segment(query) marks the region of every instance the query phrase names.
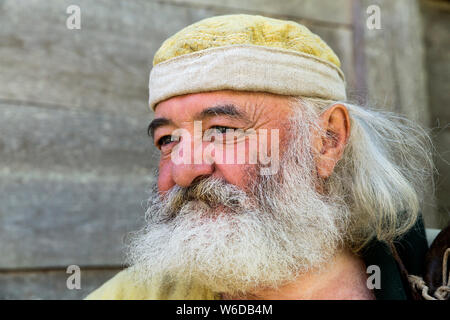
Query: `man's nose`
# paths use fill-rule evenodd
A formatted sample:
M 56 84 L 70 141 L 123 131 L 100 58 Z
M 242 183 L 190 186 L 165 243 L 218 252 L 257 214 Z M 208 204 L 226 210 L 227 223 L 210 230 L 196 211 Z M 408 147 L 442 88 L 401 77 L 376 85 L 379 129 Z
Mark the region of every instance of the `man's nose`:
M 172 170 L 172 177 L 174 182 L 181 187 L 189 187 L 195 179 L 201 176 L 208 176 L 214 173 L 214 164 L 212 158 L 204 159 L 203 154 L 203 150 L 206 144 L 200 140 L 196 145 L 192 141 L 181 143 L 177 152 L 180 152 L 184 161 L 180 163 L 173 163 Z M 186 148 L 190 148 L 190 150 L 186 150 Z
M 174 182 L 179 186 L 186 187 L 190 186 L 195 179 L 201 176 L 210 176 L 213 172 L 213 165 L 209 164 L 180 164 L 178 165 L 174 165 L 172 173 Z

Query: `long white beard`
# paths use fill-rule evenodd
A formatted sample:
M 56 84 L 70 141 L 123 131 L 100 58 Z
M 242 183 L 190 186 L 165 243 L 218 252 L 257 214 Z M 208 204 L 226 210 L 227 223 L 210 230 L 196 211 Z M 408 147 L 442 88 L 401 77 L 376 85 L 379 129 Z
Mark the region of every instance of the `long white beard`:
M 321 195 L 316 191 L 312 158 L 310 152 L 301 152 L 309 141 L 297 139 L 286 152 L 277 175 L 252 177 L 256 181 L 248 193 L 221 180 L 208 177 L 188 188 L 174 187 L 162 198 L 154 191 L 146 214 L 147 226 L 133 237 L 127 261 L 139 271 L 139 280 L 146 281 L 153 277 L 166 275 L 178 281 L 194 282 L 218 293 L 245 294 L 261 288 L 274 288 L 294 280 L 301 274 L 318 269 L 333 256 L 343 240 L 348 219 L 348 210 L 339 199 Z

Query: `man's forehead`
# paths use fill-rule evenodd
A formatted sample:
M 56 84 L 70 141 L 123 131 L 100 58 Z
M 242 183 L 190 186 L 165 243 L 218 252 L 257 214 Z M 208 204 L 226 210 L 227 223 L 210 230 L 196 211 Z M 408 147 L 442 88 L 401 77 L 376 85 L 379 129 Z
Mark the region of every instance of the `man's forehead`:
M 273 108 L 279 108 L 281 113 L 288 104 L 287 97 L 283 96 L 259 92 L 246 92 L 225 90 L 220 91 L 196 93 L 173 97 L 162 102 L 157 105 L 155 111 L 155 118 L 162 117 L 168 118 L 179 117 L 195 118 L 200 115 L 213 115 L 215 111 L 220 115 L 237 116 L 249 116 L 266 111 L 273 112 Z

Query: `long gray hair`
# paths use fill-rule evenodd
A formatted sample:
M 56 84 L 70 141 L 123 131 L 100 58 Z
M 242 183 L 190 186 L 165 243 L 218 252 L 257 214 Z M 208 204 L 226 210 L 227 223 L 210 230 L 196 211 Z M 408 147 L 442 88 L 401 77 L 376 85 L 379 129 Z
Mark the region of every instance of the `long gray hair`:
M 347 239 L 348 245 L 354 252 L 358 252 L 371 238 L 376 237 L 382 241 L 390 243 L 410 229 L 415 223 L 419 215 L 424 199 L 424 195 L 433 195 L 434 185 L 433 177 L 434 169 L 432 157 L 433 146 L 429 134 L 417 124 L 400 115 L 389 112 L 380 111 L 345 102 L 337 102 L 344 105 L 349 111 L 351 126 L 350 136 L 342 158 L 337 164 L 333 174 L 323 182 L 326 192 L 331 195 L 336 195 L 343 199 L 352 212 L 349 230 Z M 293 98 L 293 104 L 304 111 L 315 113 L 316 116 L 336 102 L 307 98 Z

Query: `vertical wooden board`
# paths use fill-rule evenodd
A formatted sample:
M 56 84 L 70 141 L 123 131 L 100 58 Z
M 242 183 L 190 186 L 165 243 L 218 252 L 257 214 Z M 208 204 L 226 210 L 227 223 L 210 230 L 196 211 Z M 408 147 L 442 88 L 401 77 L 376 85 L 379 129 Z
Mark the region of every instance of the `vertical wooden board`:
M 419 8 L 417 1 L 403 0 L 394 1 L 380 0 L 373 1 L 369 0 L 360 0 L 359 5 L 361 10 L 355 18 L 365 22 L 360 24 L 364 37 L 364 48 L 355 48 L 364 50 L 366 78 L 368 88 L 369 100 L 388 110 L 399 112 L 420 123 L 425 126 L 429 125 L 429 110 L 427 101 L 426 82 L 424 63 L 424 53 L 422 39 L 422 25 Z M 381 29 L 369 29 L 365 21 L 375 13 L 367 13 L 367 8 L 371 5 L 377 5 L 380 10 Z
M 430 126 L 430 108 L 428 103 L 425 60 L 425 52 L 423 46 L 423 27 L 419 4 L 418 0 L 400 0 L 396 1 L 382 0 L 360 0 L 355 2 L 355 7 L 359 10 L 355 12 L 354 33 L 362 35 L 361 47 L 356 47 L 355 50 L 363 50 L 363 67 L 364 73 L 357 74 L 359 77 L 363 76 L 367 91 L 368 105 L 399 113 L 403 115 L 425 127 Z M 435 226 L 434 222 L 438 219 L 432 189 L 424 196 L 425 203 L 422 209 L 427 227 Z M 367 19 L 376 15 L 376 11 L 367 11 L 368 7 L 374 5 L 378 7 L 381 25 L 380 29 L 370 29 L 367 25 Z
M 393 111 L 397 109 L 399 103 L 396 90 L 396 86 L 395 69 L 393 65 L 393 50 L 395 50 L 395 42 L 388 26 L 390 18 L 389 8 L 386 8 L 385 1 L 377 1 L 361 0 L 358 4 L 361 11 L 354 17 L 363 23 L 358 23 L 364 38 L 362 46 L 355 50 L 363 50 L 364 54 L 366 69 L 366 75 L 365 73 L 367 88 L 368 100 L 380 106 Z M 380 7 L 382 20 L 382 29 L 368 30 L 366 23 L 368 16 L 366 10 L 371 5 L 376 5 Z
M 440 1 L 438 6 L 435 2 L 423 1 L 422 6 L 424 25 L 424 41 L 426 53 L 426 65 L 430 106 L 433 114 L 432 125 L 444 127 L 450 123 L 450 109 L 448 106 L 450 102 L 450 88 L 449 90 L 450 79 L 450 2 Z
M 449 35 L 450 25 L 450 3 L 446 1 L 421 1 L 424 25 L 424 41 L 426 53 L 426 65 L 428 85 L 429 102 L 432 114 L 431 121 L 431 126 L 436 128 L 435 142 L 437 151 L 436 164 L 438 172 L 436 197 L 437 197 L 438 214 L 431 223 L 437 228 L 444 228 L 450 221 L 450 131 L 448 127 L 450 124 L 450 109 L 448 106 L 450 102 L 450 92 L 449 88 L 450 78 L 450 39 Z
M 432 222 L 434 228 L 438 228 L 441 229 L 447 226 L 450 222 L 450 129 L 447 129 L 436 136 L 436 147 L 438 154 L 436 158 L 436 164 L 438 172 L 437 183 L 437 191 L 436 193 L 438 210 L 438 214 Z

